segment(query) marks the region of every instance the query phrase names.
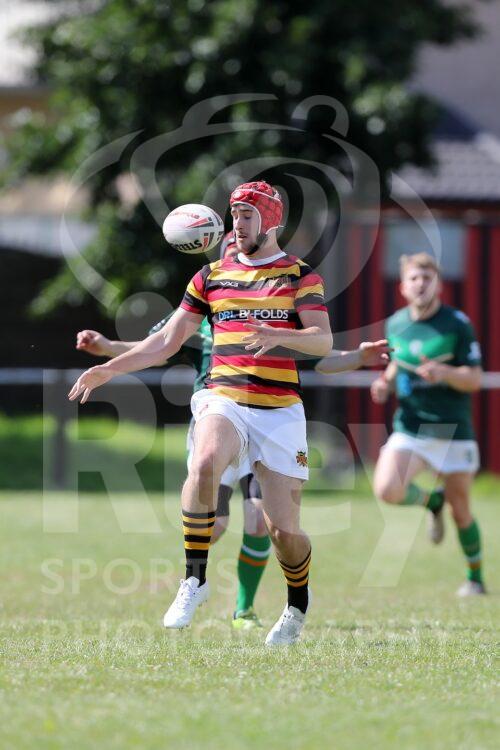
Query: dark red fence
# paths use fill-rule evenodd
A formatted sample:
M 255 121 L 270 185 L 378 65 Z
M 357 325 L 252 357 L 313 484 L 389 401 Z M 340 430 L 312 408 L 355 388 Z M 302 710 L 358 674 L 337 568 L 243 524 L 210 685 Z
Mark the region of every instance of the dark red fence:
M 360 341 L 360 328 L 364 339 L 383 336 L 384 320 L 404 303 L 395 280 L 383 278 L 384 228 L 360 224 L 350 228 L 345 240 L 346 256 L 341 272 L 354 279 L 332 304 L 332 314 L 335 330 L 347 332 L 341 339 L 340 346 L 355 347 Z M 500 372 L 500 225 L 490 222 L 466 227 L 465 271 L 463 279 L 456 281 L 444 280 L 443 301 L 459 308 L 469 315 L 475 327 L 483 352 L 485 371 Z M 360 389 L 348 389 L 341 405 L 342 415 L 361 453 L 374 460 L 391 420 L 394 403 L 382 407 L 372 404 L 368 391 Z M 474 396 L 474 420 L 480 445 L 483 468 L 500 474 L 500 389 L 483 390 Z

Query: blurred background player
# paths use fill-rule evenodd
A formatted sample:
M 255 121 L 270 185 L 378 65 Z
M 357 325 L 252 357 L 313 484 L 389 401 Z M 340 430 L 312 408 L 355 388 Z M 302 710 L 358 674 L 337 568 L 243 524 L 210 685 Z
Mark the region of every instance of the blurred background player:
M 460 596 L 484 594 L 480 530 L 470 511 L 470 494 L 473 478 L 479 467 L 479 453 L 472 425 L 471 393 L 479 389 L 481 382 L 481 352 L 469 319 L 464 313 L 441 302 L 441 278 L 439 268 L 434 258 L 425 252 L 400 258 L 401 293 L 409 304 L 388 319 L 386 329 L 387 340 L 394 351 L 392 360 L 383 374 L 373 382 L 371 392 L 373 400 L 380 404 L 385 403 L 391 393 L 395 392 L 400 405 L 394 416 L 394 431 L 380 453 L 374 475 L 374 490 L 377 497 L 386 502 L 403 505 L 419 505 L 427 508 L 430 514 L 430 539 L 438 544 L 444 536 L 443 509 L 445 500 L 449 505 L 458 531 L 459 541 L 468 564 L 468 578 L 456 593 Z M 443 477 L 444 487 L 427 493 L 412 481 L 425 468 Z
M 250 469 L 247 457 L 236 467 L 229 466 L 222 476 L 218 492 L 216 516 L 211 539 L 211 545 L 217 542 L 228 527 L 230 511 L 230 500 L 235 486 L 239 483 L 243 498 L 244 527 L 237 568 L 238 588 L 235 609 L 231 625 L 238 630 L 247 630 L 262 626 L 254 610 L 254 601 L 259 584 L 270 556 L 271 544 L 263 516 L 260 487 Z M 209 366 L 213 343 L 210 325 L 205 317 L 197 334 L 186 343 L 185 347 L 197 373 L 193 389 L 193 393 L 203 389 Z M 85 330 L 78 332 L 76 348 L 90 354 L 112 358 L 132 349 L 139 342 L 110 340 L 97 331 Z M 221 244 L 221 257 L 229 256 L 237 252 L 232 231 L 225 236 Z M 194 421 L 191 420 L 187 438 L 188 458 L 186 463 L 190 466 L 193 448 L 193 435 Z M 157 323 L 150 331 L 149 335 L 160 331 L 167 325 L 171 315 Z

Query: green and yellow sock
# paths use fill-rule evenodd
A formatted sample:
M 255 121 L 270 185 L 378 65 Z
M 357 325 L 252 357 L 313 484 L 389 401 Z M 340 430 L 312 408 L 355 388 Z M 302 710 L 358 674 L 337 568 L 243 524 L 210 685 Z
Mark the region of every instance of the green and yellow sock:
M 468 579 L 482 584 L 482 564 L 481 541 L 479 526 L 474 519 L 471 524 L 466 529 L 458 529 L 458 533 L 459 541 L 468 564 Z
M 186 580 L 192 576 L 198 578 L 200 586 L 206 582 L 206 570 L 211 537 L 215 521 L 215 512 L 201 513 L 193 513 L 182 510 L 185 556 L 186 554 L 186 571 L 185 576 Z
M 301 563 L 295 566 L 291 566 L 278 559 L 278 561 L 284 573 L 287 582 L 288 594 L 288 607 L 292 606 L 298 608 L 304 615 L 307 610 L 309 597 L 308 596 L 308 582 L 311 557 L 311 548 L 307 555 Z
M 271 549 L 271 543 L 268 535 L 259 537 L 244 533 L 238 561 L 238 589 L 235 616 L 253 606 L 254 599 L 258 586 L 267 564 Z
M 404 505 L 417 505 L 425 507 L 434 512 L 438 512 L 441 508 L 444 502 L 444 495 L 442 490 L 435 490 L 429 493 L 415 484 L 411 483 L 407 486 L 407 491 L 403 501 L 399 504 Z

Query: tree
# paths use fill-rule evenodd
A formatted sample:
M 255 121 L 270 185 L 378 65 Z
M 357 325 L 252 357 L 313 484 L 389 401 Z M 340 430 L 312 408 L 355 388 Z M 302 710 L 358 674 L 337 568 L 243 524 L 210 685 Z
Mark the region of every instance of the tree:
M 215 122 L 236 124 L 246 121 L 276 123 L 279 128 L 241 129 L 221 137 L 193 138 L 159 158 L 156 173 L 157 188 L 171 206 L 196 199 L 209 183 L 229 165 L 260 155 L 287 155 L 342 166 L 342 149 L 318 136 L 331 125 L 332 111 L 326 106 L 316 106 L 298 132 L 288 130 L 295 108 L 306 96 L 328 95 L 342 102 L 350 117 L 349 141 L 375 160 L 382 178 L 406 162 L 425 164 L 430 160 L 427 146 L 435 112 L 431 102 L 405 88 L 421 44 L 428 42 L 447 45 L 476 33 L 470 5 L 452 5 L 436 0 L 386 0 L 380 4 L 362 0 L 310 0 L 306 11 L 282 0 L 82 0 L 76 3 L 50 0 L 57 12 L 47 24 L 25 34 L 38 53 L 36 76 L 52 90 L 50 116 L 31 115 L 9 141 L 10 177 L 17 179 L 27 174 L 74 173 L 91 155 L 128 134 L 134 134 L 112 162 L 85 182 L 91 193 L 92 219 L 98 223 L 98 235 L 86 253 L 91 266 L 115 285 L 107 303 L 110 310 L 131 293 L 147 287 L 177 298 L 189 275 L 200 259 L 184 260 L 179 274 L 179 258 L 167 253 L 163 238 L 146 202 L 127 203 L 120 192 L 121 181 L 130 168 L 131 153 L 161 134 L 177 129 L 192 106 L 206 99 L 257 92 L 269 97 L 235 103 L 215 115 Z M 73 274 L 68 268 L 44 289 L 44 308 L 70 299 L 74 305 L 88 292 L 82 287 L 76 295 Z M 286 169 L 263 170 L 270 179 L 286 181 Z M 101 282 L 97 276 L 93 282 L 96 290 Z

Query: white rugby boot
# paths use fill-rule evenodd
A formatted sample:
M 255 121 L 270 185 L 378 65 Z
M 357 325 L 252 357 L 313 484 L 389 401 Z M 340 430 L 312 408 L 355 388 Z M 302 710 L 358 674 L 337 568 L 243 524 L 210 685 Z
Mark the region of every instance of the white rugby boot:
M 266 638 L 265 645 L 270 647 L 291 645 L 297 642 L 300 636 L 305 621 L 306 615 L 297 608 L 288 606 L 288 603 L 284 609 L 282 614 L 278 620 L 269 632 Z
M 208 599 L 209 593 L 209 588 L 207 580 L 203 585 L 199 586 L 199 580 L 192 575 L 189 579 L 180 581 L 180 586 L 174 601 L 165 614 L 163 620 L 163 624 L 165 628 L 179 629 L 189 626 L 197 608 Z
M 487 593 L 484 583 L 470 580 L 466 580 L 459 588 L 456 593 L 457 597 L 464 598 L 474 596 L 483 595 Z

